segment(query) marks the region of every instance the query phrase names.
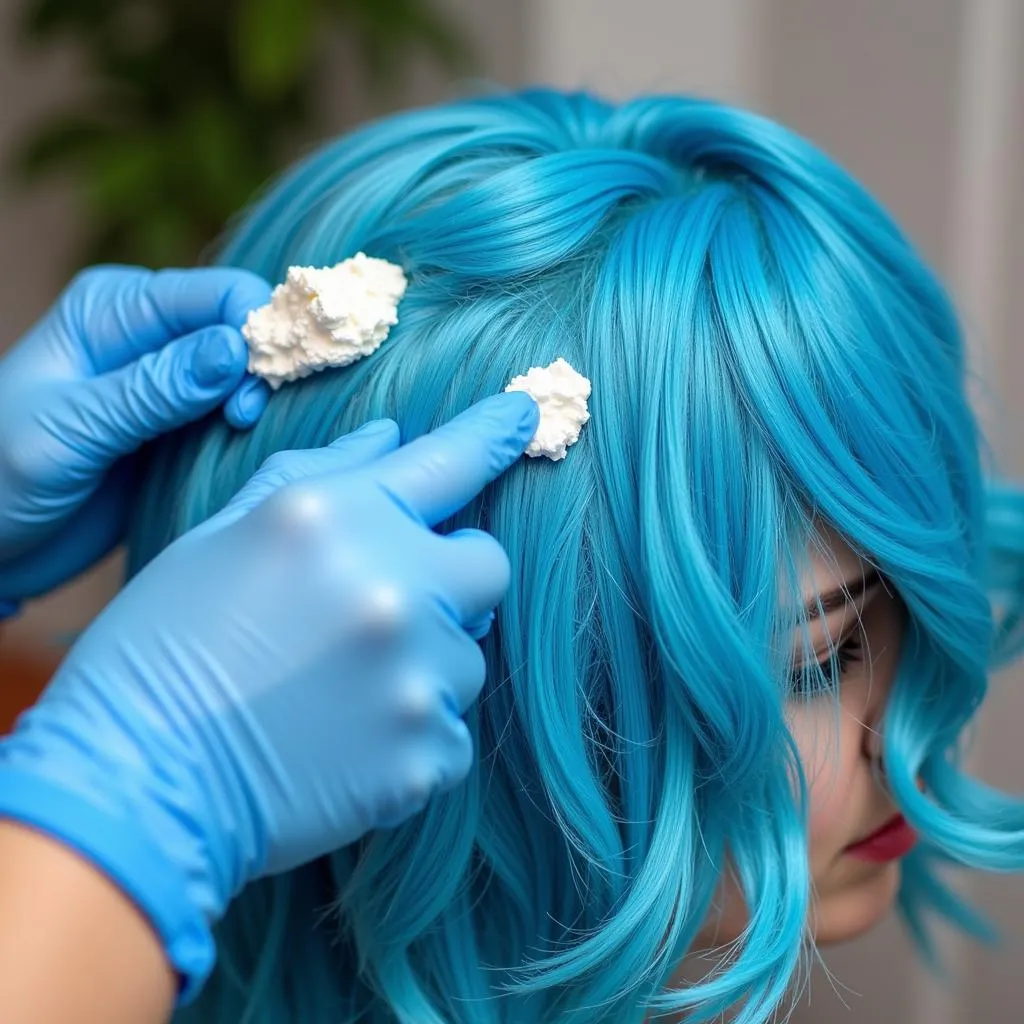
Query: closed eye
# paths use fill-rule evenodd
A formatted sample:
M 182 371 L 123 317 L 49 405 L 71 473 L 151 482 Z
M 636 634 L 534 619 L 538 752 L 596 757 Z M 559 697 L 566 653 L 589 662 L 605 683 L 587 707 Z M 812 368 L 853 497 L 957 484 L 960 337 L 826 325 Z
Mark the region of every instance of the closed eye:
M 790 679 L 791 693 L 795 696 L 802 696 L 812 698 L 835 692 L 852 665 L 864 660 L 864 644 L 863 629 L 857 628 L 843 641 L 837 646 L 831 649 L 827 656 L 820 661 L 802 665 L 793 672 Z

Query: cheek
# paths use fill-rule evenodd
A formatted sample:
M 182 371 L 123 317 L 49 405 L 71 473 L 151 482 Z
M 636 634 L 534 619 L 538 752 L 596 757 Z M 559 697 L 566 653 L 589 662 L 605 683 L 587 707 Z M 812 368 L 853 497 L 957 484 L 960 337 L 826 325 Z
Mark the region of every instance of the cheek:
M 859 751 L 858 744 L 859 730 L 846 713 L 826 699 L 805 706 L 792 708 L 786 716 L 800 757 L 808 792 L 809 838 L 812 863 L 823 857 L 832 857 L 849 842 L 847 823 L 850 815 Z

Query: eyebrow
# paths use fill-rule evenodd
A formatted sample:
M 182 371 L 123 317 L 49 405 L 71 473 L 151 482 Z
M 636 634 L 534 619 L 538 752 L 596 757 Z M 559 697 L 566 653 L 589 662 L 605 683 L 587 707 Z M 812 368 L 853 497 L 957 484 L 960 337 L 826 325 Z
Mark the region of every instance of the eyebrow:
M 870 589 L 882 581 L 877 569 L 873 568 L 859 577 L 845 582 L 833 590 L 807 601 L 804 609 L 807 620 L 819 619 L 845 607 L 862 596 Z

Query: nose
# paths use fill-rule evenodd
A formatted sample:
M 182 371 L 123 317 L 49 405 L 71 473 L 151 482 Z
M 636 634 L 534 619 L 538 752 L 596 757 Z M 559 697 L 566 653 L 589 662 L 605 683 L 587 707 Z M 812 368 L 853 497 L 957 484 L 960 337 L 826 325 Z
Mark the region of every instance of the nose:
M 863 725 L 863 754 L 869 761 L 874 762 L 881 768 L 883 760 L 883 740 L 881 728 L 881 715 L 875 721 L 865 721 Z
M 883 737 L 884 717 L 892 681 L 885 672 L 873 673 L 871 685 L 863 706 L 861 719 L 863 755 L 870 761 L 881 766 L 884 747 Z
M 866 636 L 864 642 L 864 669 L 867 686 L 863 694 L 861 713 L 863 753 L 871 761 L 881 763 L 884 748 L 883 735 L 887 708 L 900 666 L 902 651 L 902 616 L 893 616 L 893 621 L 883 620 L 873 643 Z M 879 614 L 889 610 L 884 608 L 879 610 Z

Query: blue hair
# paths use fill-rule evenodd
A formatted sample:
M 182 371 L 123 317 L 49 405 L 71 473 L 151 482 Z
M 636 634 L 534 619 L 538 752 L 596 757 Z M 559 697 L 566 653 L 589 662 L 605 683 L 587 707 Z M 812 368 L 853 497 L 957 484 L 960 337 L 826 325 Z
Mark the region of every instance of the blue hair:
M 1018 651 L 1024 517 L 1020 493 L 985 490 L 979 432 L 965 396 L 965 353 L 956 315 L 941 287 L 890 219 L 858 185 L 812 146 L 763 118 L 692 98 L 646 98 L 615 107 L 589 96 L 536 91 L 459 102 L 389 118 L 323 147 L 283 177 L 236 225 L 221 258 L 280 282 L 289 264 L 329 265 L 360 251 L 401 263 L 411 279 L 397 329 L 371 359 L 282 388 L 254 431 L 238 434 L 215 418 L 155 446 L 131 541 L 131 572 L 222 506 L 273 451 L 322 445 L 374 417 L 395 418 L 406 440 L 426 432 L 530 367 L 563 356 L 593 380 L 592 420 L 563 464 L 523 460 L 447 527 L 485 526 L 509 551 L 514 580 L 485 648 L 490 675 L 483 696 L 467 717 L 478 757 L 468 782 L 407 824 L 244 892 L 219 928 L 220 968 L 184 1022 L 267 1024 L 525 1024 L 588 1021 L 637 1024 L 653 1013 L 688 1008 L 697 1022 L 743 1000 L 742 1022 L 767 1021 L 803 962 L 809 904 L 805 786 L 784 718 L 788 673 L 776 639 L 787 628 L 778 580 L 797 581 L 801 554 L 826 523 L 881 572 L 907 608 L 906 644 L 883 728 L 887 784 L 925 842 L 907 862 L 900 905 L 923 944 L 931 911 L 983 935 L 985 929 L 939 880 L 943 862 L 1007 871 L 1024 864 L 1024 806 L 965 777 L 959 765 L 962 732 L 984 698 L 991 661 Z M 697 985 L 672 989 L 668 982 L 697 937 L 727 862 L 751 907 L 748 927 L 718 969 Z M 998 622 L 986 589 L 997 588 Z

